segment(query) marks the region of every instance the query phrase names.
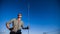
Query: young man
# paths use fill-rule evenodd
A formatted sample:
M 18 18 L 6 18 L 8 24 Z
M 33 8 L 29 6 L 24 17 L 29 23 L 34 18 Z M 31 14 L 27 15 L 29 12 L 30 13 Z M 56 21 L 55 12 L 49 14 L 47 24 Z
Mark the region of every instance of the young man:
M 23 27 L 23 21 L 21 20 L 22 14 L 18 14 L 18 18 L 17 19 L 15 18 L 11 20 L 6 23 L 6 27 L 10 30 L 10 34 L 21 34 L 21 28 L 24 29 L 29 29 L 28 25 L 27 27 Z M 10 28 L 10 24 L 12 24 L 12 28 Z

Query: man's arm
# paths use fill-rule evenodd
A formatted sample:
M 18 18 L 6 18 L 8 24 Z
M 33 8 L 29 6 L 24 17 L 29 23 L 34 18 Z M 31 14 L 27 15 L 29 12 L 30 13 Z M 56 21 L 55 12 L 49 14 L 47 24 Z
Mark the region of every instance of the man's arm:
M 22 29 L 29 29 L 28 25 L 27 27 L 23 27 L 22 25 Z
M 8 23 L 6 23 L 6 27 L 9 29 L 10 28 L 10 24 Z
M 23 21 L 21 26 L 23 30 L 24 29 L 29 29 L 28 25 L 27 27 L 25 27 L 23 25 Z
M 12 23 L 14 19 L 11 20 L 6 23 L 6 27 L 10 30 L 13 28 L 10 28 L 10 24 Z

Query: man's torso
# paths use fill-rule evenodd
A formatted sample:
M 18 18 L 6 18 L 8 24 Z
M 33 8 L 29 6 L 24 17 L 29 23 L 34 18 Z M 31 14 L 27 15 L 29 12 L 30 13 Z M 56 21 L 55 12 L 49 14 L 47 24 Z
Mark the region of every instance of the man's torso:
M 16 32 L 22 28 L 20 27 L 24 24 L 23 23 L 21 20 L 19 23 L 17 19 L 14 19 L 12 22 L 12 24 L 13 28 L 12 26 L 13 30 L 11 30 Z

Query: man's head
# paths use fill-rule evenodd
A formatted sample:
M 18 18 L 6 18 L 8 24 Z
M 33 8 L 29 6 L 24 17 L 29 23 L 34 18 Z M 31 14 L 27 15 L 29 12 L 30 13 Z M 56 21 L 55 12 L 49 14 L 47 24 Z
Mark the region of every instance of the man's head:
M 19 13 L 18 15 L 18 19 L 21 19 L 22 15 L 22 14 Z

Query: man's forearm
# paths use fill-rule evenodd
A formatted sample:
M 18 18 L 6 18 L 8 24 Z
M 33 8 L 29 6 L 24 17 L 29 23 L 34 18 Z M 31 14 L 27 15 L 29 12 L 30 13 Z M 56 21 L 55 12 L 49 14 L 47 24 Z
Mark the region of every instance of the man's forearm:
M 29 29 L 29 27 L 22 27 L 22 29 Z
M 6 24 L 6 26 L 11 32 L 13 29 L 14 28 L 10 28 L 9 24 Z
M 6 24 L 6 26 L 9 30 L 10 27 L 9 24 Z

